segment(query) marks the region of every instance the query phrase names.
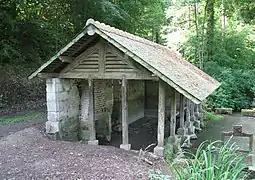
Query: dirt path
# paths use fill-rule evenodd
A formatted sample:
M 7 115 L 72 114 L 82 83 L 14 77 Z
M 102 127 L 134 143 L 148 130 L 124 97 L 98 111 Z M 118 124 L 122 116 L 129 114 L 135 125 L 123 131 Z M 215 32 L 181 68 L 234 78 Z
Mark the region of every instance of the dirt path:
M 10 114 L 5 116 L 1 116 L 1 118 L 8 118 L 17 117 L 25 115 L 38 114 L 38 116 L 37 118 L 33 118 L 28 120 L 24 122 L 17 123 L 4 125 L 2 124 L 0 124 L 0 137 L 6 136 L 16 132 L 24 129 L 27 128 L 38 125 L 44 124 L 46 121 L 47 114 L 46 113 L 46 109 L 40 109 L 38 110 L 28 111 L 24 111 Z
M 31 127 L 2 138 L 0 140 L 0 179 L 68 179 L 97 180 L 101 179 L 103 180 L 108 179 L 125 180 L 148 179 L 148 174 L 149 170 L 154 168 L 161 169 L 166 168 L 160 160 L 155 167 L 137 161 L 137 157 L 134 153 L 125 151 L 118 148 L 103 146 L 90 146 L 79 143 L 75 143 L 55 141 L 51 141 L 40 131 L 40 127 Z

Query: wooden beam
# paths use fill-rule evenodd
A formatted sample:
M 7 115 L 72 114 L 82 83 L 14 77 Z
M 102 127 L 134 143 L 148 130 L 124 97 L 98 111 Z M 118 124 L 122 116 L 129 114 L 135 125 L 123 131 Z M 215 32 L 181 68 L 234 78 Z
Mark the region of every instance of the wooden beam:
M 88 116 L 90 127 L 90 141 L 95 141 L 96 139 L 95 121 L 94 106 L 94 95 L 93 80 L 91 79 L 88 80 L 89 88 L 89 93 L 88 91 L 89 97 L 89 101 Z
M 100 43 L 99 46 L 99 62 L 98 60 L 99 67 L 99 71 L 100 73 L 104 73 L 105 71 L 105 49 L 106 49 L 104 40 L 102 40 L 98 43 Z
M 186 109 L 187 107 L 186 112 L 186 120 L 189 124 L 190 122 L 190 100 L 188 99 L 186 99 Z
M 161 81 L 159 81 L 159 85 L 158 102 L 158 137 L 157 135 L 158 145 L 156 146 L 160 147 L 164 147 L 164 134 L 165 118 L 165 83 Z
M 180 127 L 183 128 L 184 126 L 184 101 L 185 99 L 183 95 L 181 93 L 180 96 L 180 105 L 179 109 L 180 119 Z
M 62 78 L 83 79 L 87 79 L 91 77 L 91 78 L 96 79 L 122 79 L 123 75 L 127 76 L 126 77 L 126 79 L 141 80 L 153 80 L 157 81 L 158 79 L 157 77 L 153 77 L 142 74 L 130 72 L 123 73 L 119 72 L 100 73 L 94 72 L 84 72 L 82 73 L 76 72 L 74 73 L 39 73 L 38 76 L 42 78 Z
M 84 42 L 79 48 L 77 48 L 75 52 L 70 55 L 73 56 L 83 48 L 89 44 L 90 43 L 98 37 L 95 36 L 93 37 L 92 37 Z
M 127 114 L 128 116 L 127 109 L 127 81 L 125 77 L 126 76 L 123 76 L 122 83 L 122 88 L 121 86 L 122 94 L 122 144 L 125 145 L 129 144 L 128 141 L 128 129 Z
M 172 88 L 171 97 L 171 114 L 170 129 L 170 136 L 173 136 L 171 137 L 175 136 L 176 124 L 176 90 Z
M 99 43 L 96 44 L 96 45 L 89 48 L 83 53 L 81 54 L 73 60 L 74 61 L 61 71 L 61 73 L 65 73 L 72 69 L 84 61 L 86 57 L 93 53 L 94 51 L 98 50 L 99 46 Z
M 59 56 L 60 61 L 70 63 L 75 59 L 74 57 L 66 56 Z

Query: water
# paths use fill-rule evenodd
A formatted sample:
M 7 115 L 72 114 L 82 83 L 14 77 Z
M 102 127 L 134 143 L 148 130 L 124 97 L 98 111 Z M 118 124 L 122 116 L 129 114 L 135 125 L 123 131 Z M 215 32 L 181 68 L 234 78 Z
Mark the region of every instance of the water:
M 213 141 L 220 140 L 221 138 L 221 132 L 224 131 L 232 131 L 232 130 L 233 125 L 242 125 L 243 127 L 243 132 L 247 133 L 251 133 L 255 135 L 255 118 L 247 117 L 242 117 L 240 113 L 236 113 L 232 115 L 225 115 L 224 120 L 212 121 L 207 122 L 207 126 L 200 134 L 196 134 L 198 135 L 198 139 L 192 142 L 193 144 L 192 150 L 193 148 L 193 150 L 197 148 L 201 142 L 208 140 L 209 141 Z M 236 143 L 240 149 L 247 150 L 249 149 L 249 138 L 239 137 L 235 137 L 230 141 Z M 252 165 L 255 166 L 255 159 L 253 156 L 252 159 Z M 254 152 L 255 138 L 253 140 L 253 154 L 255 154 Z
M 197 134 L 198 139 L 192 142 L 193 145 L 192 150 L 195 150 L 199 146 L 201 142 L 206 141 L 212 141 L 221 140 L 221 131 L 232 131 L 233 125 L 243 125 L 243 132 L 251 133 L 255 134 L 255 118 L 247 117 L 241 117 L 241 113 L 237 113 L 232 115 L 225 115 L 224 120 L 212 121 L 207 122 L 207 127 L 203 129 L 202 133 Z M 157 118 L 143 118 L 129 125 L 129 142 L 133 149 L 137 150 L 141 149 L 145 149 L 149 145 L 157 142 Z M 235 138 L 231 141 L 235 142 L 241 149 L 248 150 L 249 138 Z M 104 143 L 102 144 L 109 145 L 119 147 L 121 143 L 122 139 L 121 132 L 112 135 L 112 142 Z M 155 146 L 153 146 L 148 150 L 152 151 Z M 255 165 L 255 159 L 253 156 L 253 165 Z M 169 126 L 167 124 L 165 128 L 166 130 Z M 255 145 L 254 141 L 253 145 Z M 254 146 L 253 149 L 254 151 Z M 255 137 L 254 140 L 255 141 Z

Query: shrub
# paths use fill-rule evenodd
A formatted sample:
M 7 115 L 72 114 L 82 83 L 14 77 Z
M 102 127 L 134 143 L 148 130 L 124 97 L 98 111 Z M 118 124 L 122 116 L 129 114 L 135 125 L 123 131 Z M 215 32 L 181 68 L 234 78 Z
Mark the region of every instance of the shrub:
M 243 171 L 247 168 L 247 165 L 244 163 L 247 156 L 242 154 L 237 151 L 238 147 L 233 144 L 229 144 L 230 140 L 223 145 L 218 145 L 223 143 L 219 142 L 221 141 L 216 141 L 212 143 L 204 142 L 197 149 L 195 154 L 189 153 L 187 151 L 186 155 L 190 157 L 186 161 L 186 165 L 181 167 L 176 164 L 173 164 L 176 174 L 176 179 L 181 180 L 239 180 L 244 179 L 249 175 Z
M 204 116 L 206 121 L 217 120 L 221 120 L 225 117 L 222 115 L 216 114 L 212 112 L 207 112 L 203 113 L 206 114 Z

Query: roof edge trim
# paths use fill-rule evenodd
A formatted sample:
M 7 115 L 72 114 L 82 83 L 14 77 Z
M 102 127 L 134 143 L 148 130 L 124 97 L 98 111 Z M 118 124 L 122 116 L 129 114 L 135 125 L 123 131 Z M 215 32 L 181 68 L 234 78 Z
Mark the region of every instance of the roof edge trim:
M 80 33 L 69 43 L 65 46 L 52 57 L 45 63 L 42 65 L 34 72 L 27 78 L 30 79 L 31 79 L 38 75 L 38 73 L 39 73 L 54 61 L 63 53 L 75 43 L 86 34 L 86 29 L 85 29 Z

